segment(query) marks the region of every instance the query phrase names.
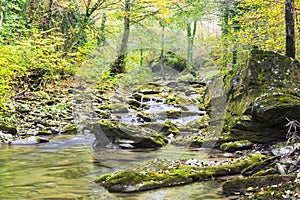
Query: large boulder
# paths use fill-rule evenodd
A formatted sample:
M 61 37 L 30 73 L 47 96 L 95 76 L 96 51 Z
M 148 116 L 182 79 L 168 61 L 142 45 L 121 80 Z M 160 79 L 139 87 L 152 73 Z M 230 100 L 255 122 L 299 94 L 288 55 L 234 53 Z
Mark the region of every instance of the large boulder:
M 107 120 L 101 120 L 96 123 L 92 125 L 92 129 L 91 132 L 94 133 L 98 144 L 106 145 L 111 142 L 118 144 L 122 147 L 127 148 L 156 148 L 164 146 L 167 142 L 166 137 L 159 133 L 151 129 L 138 126 L 137 125 L 127 124 L 119 122 Z
M 283 140 L 286 138 L 287 129 L 284 125 L 288 122 L 286 118 L 300 120 L 300 62 L 272 52 L 259 50 L 253 50 L 247 66 L 234 71 L 225 77 L 225 87 L 227 94 L 228 104 L 227 104 L 225 124 L 223 130 L 223 136 L 229 140 L 235 140 L 246 139 L 253 142 L 266 143 Z

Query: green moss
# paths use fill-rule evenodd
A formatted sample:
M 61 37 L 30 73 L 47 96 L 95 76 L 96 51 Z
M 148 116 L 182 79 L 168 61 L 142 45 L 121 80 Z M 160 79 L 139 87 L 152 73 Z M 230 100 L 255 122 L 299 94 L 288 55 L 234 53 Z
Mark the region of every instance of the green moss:
M 253 143 L 247 140 L 240 140 L 242 141 L 237 141 L 233 142 L 223 143 L 220 147 L 220 149 L 224 151 L 228 151 L 233 152 L 231 151 L 241 150 L 249 148 L 253 146 Z
M 171 104 L 176 104 L 180 105 L 181 103 L 181 101 L 179 97 L 175 96 L 170 96 L 166 97 L 165 101 L 166 99 L 166 103 Z
M 236 192 L 240 192 L 244 193 L 247 189 L 248 188 L 252 188 L 252 190 L 260 191 L 260 188 L 274 185 L 283 184 L 290 181 L 294 181 L 296 177 L 292 175 L 269 175 L 267 176 L 262 176 L 243 178 L 235 178 L 231 180 L 227 181 L 222 184 L 223 192 L 226 194 L 235 194 Z M 272 199 L 274 198 L 269 198 Z
M 96 182 L 107 188 L 108 190 L 113 191 L 117 190 L 119 192 L 130 192 L 156 188 L 161 187 L 165 187 L 175 185 L 185 184 L 197 181 L 211 179 L 214 177 L 222 176 L 232 174 L 236 174 L 240 173 L 243 169 L 253 164 L 261 161 L 267 157 L 261 154 L 254 154 L 243 158 L 237 159 L 232 163 L 217 166 L 207 167 L 202 167 L 192 166 L 185 164 L 185 161 L 165 161 L 166 160 L 158 161 L 156 160 L 141 164 L 141 165 L 133 169 L 124 170 L 122 171 L 107 175 L 103 175 L 96 179 Z M 129 186 L 131 189 L 127 190 Z

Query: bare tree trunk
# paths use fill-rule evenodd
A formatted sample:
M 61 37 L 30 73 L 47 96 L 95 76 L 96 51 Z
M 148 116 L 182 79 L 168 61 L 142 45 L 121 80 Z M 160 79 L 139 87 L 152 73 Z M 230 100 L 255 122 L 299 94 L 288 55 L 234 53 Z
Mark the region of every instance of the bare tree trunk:
M 294 0 L 286 0 L 285 5 L 285 15 L 286 33 L 286 56 L 290 57 L 295 59 L 296 50 L 295 45 L 295 37 L 294 18 Z
M 193 49 L 195 36 L 196 32 L 197 24 L 197 20 L 194 20 L 193 23 L 193 31 L 191 27 L 192 23 L 190 22 L 188 22 L 187 29 L 188 44 L 187 55 L 187 62 L 188 68 L 193 76 L 197 75 L 195 73 L 193 57 Z
M 126 0 L 125 3 L 125 8 L 124 25 L 124 29 L 121 46 L 117 59 L 112 63 L 111 68 L 111 73 L 115 74 L 118 73 L 124 73 L 125 71 L 126 63 L 125 58 L 126 60 L 126 56 L 128 45 L 130 30 L 130 16 L 131 4 L 130 0 Z
M 161 41 L 162 39 L 161 44 L 161 49 L 160 60 L 160 64 L 162 75 L 162 79 L 165 80 L 166 80 L 165 75 L 165 63 L 164 63 L 165 61 L 164 54 L 165 38 L 164 29 L 165 31 L 164 26 L 163 24 L 162 26 L 162 28 L 163 32 L 162 30 Z
M 3 9 L 0 14 L 1 14 L 0 19 L 0 28 L 3 26 L 5 17 L 5 12 Z

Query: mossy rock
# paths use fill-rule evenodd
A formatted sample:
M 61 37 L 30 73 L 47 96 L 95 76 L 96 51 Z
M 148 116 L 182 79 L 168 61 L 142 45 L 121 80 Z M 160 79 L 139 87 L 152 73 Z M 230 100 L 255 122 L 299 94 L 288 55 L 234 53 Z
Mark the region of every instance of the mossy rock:
M 130 144 L 131 145 L 137 148 L 155 148 L 164 146 L 167 142 L 167 139 L 161 134 L 151 129 L 142 127 L 135 125 L 118 122 L 107 120 L 101 120 L 91 126 L 93 127 L 91 131 L 91 132 L 95 134 L 97 140 L 103 140 L 103 136 L 106 136 L 106 138 L 114 138 L 113 142 L 118 143 L 118 139 L 120 141 L 131 141 Z
M 1 122 L 0 120 L 0 130 L 7 133 L 15 135 L 16 133 L 17 135 L 17 128 L 13 125 L 6 122 Z
M 142 112 L 138 112 L 137 115 L 137 117 L 141 118 L 144 122 L 154 122 L 156 119 L 155 115 L 151 113 Z
M 182 100 L 178 97 L 176 96 L 168 96 L 167 98 L 166 96 L 165 102 L 168 104 L 175 104 L 180 105 Z
M 299 193 L 300 184 L 299 183 L 299 178 L 297 181 L 297 179 L 293 181 L 289 181 L 283 184 L 273 185 L 266 185 L 258 190 L 253 190 L 243 199 L 258 199 L 262 200 L 279 199 L 298 199 L 300 198 Z
M 159 94 L 162 90 L 162 86 L 161 86 L 158 84 L 152 83 L 148 83 L 150 84 L 145 84 L 138 87 L 135 91 L 136 93 L 147 94 Z
M 170 161 L 166 160 L 154 160 L 140 165 L 133 169 L 124 170 L 119 172 L 103 175 L 97 178 L 95 182 L 100 184 L 110 191 L 115 192 L 135 192 L 152 189 L 186 184 L 198 181 L 211 180 L 217 177 L 229 175 L 238 174 L 245 168 L 257 162 L 264 160 L 265 156 L 261 154 L 252 154 L 236 160 L 228 164 L 221 164 L 217 166 L 207 166 L 209 167 L 189 165 L 185 160 Z
M 227 195 L 239 193 L 243 193 L 247 192 L 247 189 L 252 191 L 260 191 L 261 188 L 274 185 L 284 184 L 290 181 L 292 182 L 296 179 L 296 175 L 280 175 L 276 174 L 274 175 L 260 176 L 241 178 L 235 178 L 231 180 L 227 181 L 222 184 L 223 193 Z
M 246 139 L 252 142 L 268 143 L 286 140 L 286 128 L 283 126 L 287 123 L 286 118 L 295 119 L 300 119 L 300 98 L 299 94 L 300 80 L 300 62 L 278 54 L 269 51 L 253 50 L 247 66 L 234 70 L 225 77 L 225 88 L 227 93 L 228 101 L 225 123 L 223 132 L 227 134 L 222 135 L 230 140 L 241 140 Z M 210 95 L 206 95 L 205 101 L 209 103 L 210 99 Z
M 134 99 L 130 99 L 129 98 L 128 103 L 132 108 L 139 108 L 143 105 L 142 104 L 141 102 Z
M 155 122 L 151 122 L 145 123 L 140 124 L 139 126 L 148 128 L 156 131 L 160 133 L 161 133 L 166 136 L 170 134 L 176 135 L 177 134 L 180 132 L 176 125 L 176 124 L 173 123 L 169 121 L 164 122 L 166 123 Z
M 174 110 L 165 110 L 167 111 L 163 111 L 159 113 L 158 112 L 158 116 L 163 119 L 169 118 L 173 119 L 177 119 L 183 117 L 195 116 L 199 116 L 203 114 L 202 113 L 191 111 Z
M 209 115 L 205 114 L 207 115 L 205 115 L 201 117 L 197 120 L 190 122 L 187 124 L 187 127 L 190 127 L 196 129 L 201 129 L 207 127 L 209 124 L 210 119 Z
M 233 152 L 239 150 L 243 150 L 251 148 L 253 145 L 253 143 L 247 140 L 240 140 L 242 141 L 237 141 L 225 143 L 221 144 L 220 149 L 224 151 Z
M 78 129 L 78 126 L 75 124 L 70 124 L 68 125 L 64 127 L 63 126 L 62 132 L 65 134 L 73 134 L 77 133 Z

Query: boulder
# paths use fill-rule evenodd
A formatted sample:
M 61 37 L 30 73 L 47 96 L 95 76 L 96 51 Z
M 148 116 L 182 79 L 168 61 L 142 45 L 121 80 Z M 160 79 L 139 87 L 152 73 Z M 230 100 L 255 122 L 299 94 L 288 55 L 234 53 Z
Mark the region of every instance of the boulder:
M 186 160 L 175 160 L 177 161 L 156 159 L 142 164 L 132 169 L 128 169 L 113 173 L 100 176 L 95 181 L 110 191 L 115 192 L 135 192 L 159 188 L 186 184 L 199 181 L 208 180 L 214 180 L 215 178 L 230 175 L 237 175 L 244 169 L 256 163 L 262 162 L 266 157 L 261 154 L 250 154 L 250 155 L 231 161 L 223 161 L 217 162 L 192 159 Z
M 259 50 L 253 50 L 247 66 L 234 70 L 225 77 L 225 87 L 227 94 L 228 104 L 227 104 L 225 124 L 223 130 L 223 136 L 230 141 L 235 140 L 242 140 L 246 139 L 252 142 L 263 143 L 267 143 L 276 141 L 285 140 L 287 129 L 285 125 L 287 122 L 286 118 L 300 120 L 300 62 L 272 52 Z
M 92 125 L 91 132 L 95 134 L 96 140 L 105 145 L 110 142 L 118 144 L 122 147 L 127 145 L 124 144 L 129 144 L 133 147 L 138 148 L 156 148 L 164 146 L 167 142 L 166 137 L 159 133 L 151 129 L 129 124 L 107 120 L 101 120 L 96 123 Z

